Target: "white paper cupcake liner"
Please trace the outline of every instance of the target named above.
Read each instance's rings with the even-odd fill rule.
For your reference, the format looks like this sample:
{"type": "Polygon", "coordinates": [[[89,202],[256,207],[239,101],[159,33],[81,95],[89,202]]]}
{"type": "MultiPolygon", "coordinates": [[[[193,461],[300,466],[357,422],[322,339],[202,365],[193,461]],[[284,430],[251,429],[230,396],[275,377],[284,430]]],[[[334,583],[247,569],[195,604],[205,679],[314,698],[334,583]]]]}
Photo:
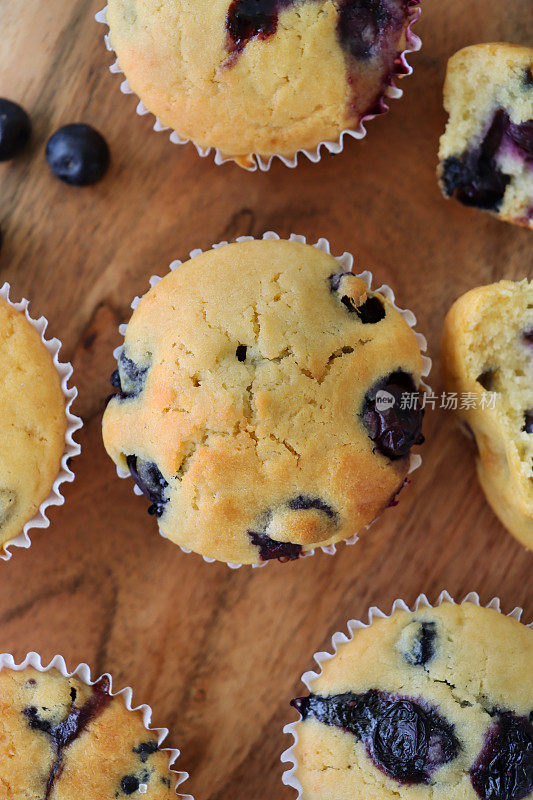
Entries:
{"type": "Polygon", "coordinates": [[[63,483],[73,481],[75,476],[68,464],[70,458],[80,454],[82,448],[73,438],[74,433],[80,429],[83,424],[80,418],[71,412],[71,406],[78,393],[76,387],[69,387],[68,383],[73,371],[72,364],[59,362],[59,352],[62,344],[57,338],[45,339],[45,332],[48,325],[47,319],[43,316],[36,320],[31,317],[28,311],[29,301],[23,298],[20,302],[15,302],[10,299],[10,284],[6,282],[0,289],[0,297],[6,301],[16,310],[23,313],[28,321],[40,334],[42,342],[50,354],[61,380],[61,386],[65,399],[65,411],[67,422],[64,453],[61,459],[59,472],[53,484],[49,496],[40,504],[37,514],[25,524],[21,533],[0,547],[0,560],[7,561],[12,558],[11,547],[28,549],[31,545],[31,541],[29,533],[30,529],[44,529],[49,527],[50,522],[46,515],[47,509],[51,506],[61,506],[64,502],[64,498],[61,493],[60,488],[63,483]]]}
{"type": "MultiPolygon", "coordinates": [[[[299,157],[304,156],[314,163],[320,161],[323,150],[331,154],[337,154],[343,151],[345,137],[360,139],[366,137],[366,123],[389,110],[388,101],[401,98],[404,92],[396,86],[395,81],[412,74],[413,68],[407,63],[407,55],[419,51],[422,45],[420,37],[413,32],[412,27],[419,18],[421,13],[420,0],[410,0],[409,9],[409,21],[406,30],[406,47],[395,60],[395,70],[378,102],[378,110],[363,116],[356,128],[345,128],[335,141],[321,141],[314,150],[300,149],[291,157],[276,155],[265,157],[257,153],[251,154],[252,164],[243,168],[250,172],[254,172],[258,169],[264,172],[269,170],[274,159],[279,159],[286,167],[293,168],[297,166],[299,157]]],[[[193,144],[201,157],[208,157],[213,151],[215,165],[221,165],[233,161],[237,163],[239,158],[224,155],[217,147],[201,147],[192,140],[182,137],[178,132],[167,127],[156,116],[153,130],[157,132],[170,131],[170,141],[175,144],[193,144]]],[[[107,25],[107,5],[94,16],[97,22],[107,25]]],[[[145,106],[142,100],[138,99],[136,113],[141,116],[151,113],[145,106]]],[[[121,91],[125,94],[134,94],[126,77],[121,84],[121,91]]],[[[123,74],[117,58],[108,70],[113,73],[123,74]]],[[[113,52],[108,33],[104,38],[107,50],[113,52]]]]}
{"type": "MultiPolygon", "coordinates": [[[[357,631],[371,626],[375,619],[382,619],[390,617],[397,611],[415,612],[422,608],[434,608],[446,603],[458,604],[447,591],[442,591],[435,604],[431,604],[425,594],[420,594],[411,609],[402,599],[395,599],[390,614],[386,614],[377,607],[373,606],[368,611],[368,622],[353,619],[348,621],[347,626],[348,633],[337,632],[331,637],[332,652],[320,651],[314,654],[313,658],[319,668],[315,671],[311,670],[305,672],[300,679],[311,693],[311,683],[322,674],[324,663],[335,657],[339,648],[353,639],[357,631]]],[[[303,718],[299,714],[299,719],[284,726],[283,733],[291,735],[293,739],[292,745],[281,754],[281,763],[293,765],[283,773],[282,780],[284,784],[293,788],[297,791],[297,800],[302,797],[303,791],[301,784],[296,775],[298,763],[294,748],[298,742],[298,726],[303,718]]],[[[481,607],[480,599],[477,592],[469,592],[459,604],[472,603],[481,607]]],[[[495,597],[483,607],[493,609],[502,614],[500,598],[495,597]]],[[[521,621],[523,609],[518,606],[505,616],[521,621]]],[[[533,630],[533,621],[526,626],[533,630]]]]}
{"type": "MultiPolygon", "coordinates": [[[[41,657],[37,652],[29,652],[21,662],[17,663],[12,655],[7,653],[0,654],[0,670],[4,669],[20,671],[30,666],[40,672],[46,672],[54,668],[65,678],[75,677],[88,686],[92,686],[103,678],[107,678],[109,682],[109,694],[113,697],[120,697],[128,711],[141,713],[144,727],[148,731],[157,735],[159,748],[170,732],[165,728],[156,728],[151,726],[152,710],[148,704],[133,706],[133,691],[129,686],[119,690],[113,691],[113,680],[111,674],[106,673],[93,680],[91,676],[90,667],[85,663],[81,663],[73,671],[68,671],[65,660],[62,655],[55,655],[46,666],[42,664],[41,657]]],[[[170,769],[180,754],[180,750],[172,748],[162,748],[162,751],[168,753],[169,759],[169,770],[177,777],[176,788],[190,777],[187,772],[170,769]]],[[[193,800],[193,796],[186,794],[175,793],[182,800],[193,800]]],[[[138,791],[142,794],[146,794],[148,787],[142,784],[138,791]]]]}
{"type": "MultiPolygon", "coordinates": [[[[400,313],[409,326],[414,330],[417,320],[413,312],[409,310],[400,308],[396,303],[394,292],[389,286],[385,284],[371,291],[382,293],[392,304],[396,311],[400,313]]],[[[334,256],[340,266],[346,271],[351,271],[354,263],[354,258],[350,253],[344,252],[341,256],[334,256]]],[[[422,457],[418,454],[410,454],[409,475],[421,466],[422,457]]],[[[312,246],[331,256],[329,240],[321,238],[312,246]]],[[[422,355],[422,376],[427,377],[431,371],[432,361],[427,355],[422,355]]],[[[418,345],[422,353],[427,352],[427,340],[422,334],[414,331],[418,345]]],[[[365,281],[369,290],[373,279],[373,274],[367,270],[356,276],[365,281]]],[[[274,231],[268,231],[261,236],[262,240],[278,240],[282,238],[274,231]]],[[[307,244],[306,237],[292,233],[288,238],[289,241],[307,244]]],[[[358,540],[362,528],[344,541],[346,545],[354,545],[358,540]]],[[[328,555],[335,555],[337,543],[319,548],[328,555]]],[[[117,466],[117,473],[120,478],[131,478],[129,471],[117,466]]],[[[162,276],[153,275],[149,280],[150,288],[154,286],[161,280],[162,276]]],[[[172,271],[182,265],[182,260],[174,260],[168,268],[172,271]]],[[[255,240],[253,236],[245,236],[234,239],[237,243],[255,240]]],[[[189,252],[189,258],[193,258],[205,252],[199,248],[189,252]]],[[[114,357],[118,360],[123,349],[123,345],[119,345],[113,352],[114,357]]],[[[136,309],[142,297],[136,296],[131,304],[132,311],[136,309]]],[[[300,559],[314,555],[316,550],[312,549],[302,553],[300,559]]],[[[119,326],[119,335],[124,336],[127,329],[127,324],[123,324],[119,326]]],[[[420,387],[423,391],[430,391],[430,387],[422,379],[420,387]]],[[[212,249],[228,245],[227,240],[212,245],[212,249]]],[[[227,565],[232,569],[238,569],[244,565],[234,562],[227,565]]],[[[265,561],[250,566],[257,568],[263,567],[271,562],[265,561]]],[[[203,560],[208,563],[213,563],[218,560],[202,555],[203,560]]],[[[134,492],[140,496],[143,492],[134,483],[134,492]]],[[[378,517],[363,528],[367,530],[380,517],[378,517]]],[[[186,554],[193,552],[183,547],[179,548],[186,554]]],[[[163,538],[167,538],[162,532],[159,527],[159,532],[163,538]]]]}

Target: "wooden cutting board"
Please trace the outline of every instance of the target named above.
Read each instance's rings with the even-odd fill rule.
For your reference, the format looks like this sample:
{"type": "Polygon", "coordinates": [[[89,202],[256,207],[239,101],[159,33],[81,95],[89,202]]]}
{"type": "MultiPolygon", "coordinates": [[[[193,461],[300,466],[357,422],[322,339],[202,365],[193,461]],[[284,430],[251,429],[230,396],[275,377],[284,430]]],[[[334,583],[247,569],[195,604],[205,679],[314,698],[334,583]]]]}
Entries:
{"type": "Polygon", "coordinates": [[[375,604],[387,610],[398,595],[410,603],[423,591],[433,600],[444,587],[458,598],[476,588],[485,602],[499,594],[505,610],[521,604],[533,620],[532,557],[505,532],[488,507],[476,481],[472,451],[447,413],[439,410],[427,414],[424,463],[394,509],[389,510],[356,547],[341,546],[335,558],[321,554],[297,563],[231,571],[224,565],[208,565],[159,537],[144,501],[133,496],[131,482],[119,481],[101,443],[100,425],[120,322],[128,319],[130,299],[146,290],[149,275],[165,272],[170,261],[217,241],[268,230],[329,238],[334,252],[352,251],[359,269],[372,268],[377,281],[393,285],[399,304],[414,309],[435,361],[431,382],[436,392],[442,389],[437,357],[444,314],[456,296],[479,283],[532,276],[532,234],[442,199],[435,178],[437,143],[445,122],[441,91],[447,57],[472,42],[501,40],[532,43],[531,0],[424,0],[424,15],[416,29],[424,40],[423,52],[410,56],[416,74],[401,83],[406,93],[387,116],[370,123],[366,140],[348,142],[343,153],[290,171],[277,162],[267,174],[248,174],[233,166],[215,167],[211,158],[200,159],[192,146],[180,147],[151,131],[151,118],[135,116],[135,100],[119,93],[120,78],[109,74],[102,27],[93,21],[101,0],[0,0],[0,94],[22,102],[34,120],[33,144],[27,155],[0,167],[0,223],[4,232],[0,279],[12,282],[14,297],[29,296],[33,313],[49,318],[49,332],[64,341],[63,356],[73,360],[80,396],[75,407],[86,425],[78,436],[83,452],[73,463],[77,481],[65,489],[66,506],[51,513],[51,529],[34,533],[30,551],[16,550],[11,561],[0,565],[0,651],[64,654],[70,666],[86,660],[96,673],[109,669],[121,685],[132,684],[137,701],[153,705],[155,723],[171,728],[170,742],[183,750],[178,764],[192,774],[187,786],[199,800],[293,798],[293,790],[281,786],[280,752],[289,744],[281,726],[296,716],[287,703],[301,688],[299,678],[316,650],[329,646],[330,635],[375,604]],[[44,162],[44,142],[58,125],[84,120],[102,130],[110,145],[114,164],[105,180],[92,189],[71,189],[54,179],[44,162]]]}

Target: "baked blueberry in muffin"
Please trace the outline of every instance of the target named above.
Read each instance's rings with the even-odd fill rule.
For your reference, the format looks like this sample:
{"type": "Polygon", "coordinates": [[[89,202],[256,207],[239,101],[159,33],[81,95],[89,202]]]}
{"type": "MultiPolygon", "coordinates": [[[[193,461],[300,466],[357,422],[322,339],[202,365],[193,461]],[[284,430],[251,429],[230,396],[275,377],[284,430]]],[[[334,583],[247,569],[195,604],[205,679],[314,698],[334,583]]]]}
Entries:
{"type": "Polygon", "coordinates": [[[457,412],[462,422],[468,426],[475,438],[478,451],[476,462],[479,480],[489,503],[504,525],[523,544],[533,550],[533,350],[530,339],[533,328],[533,283],[524,280],[520,282],[505,281],[473,289],[458,299],[448,313],[445,323],[441,351],[444,378],[447,390],[473,398],[473,402],[459,404],[457,412]]]}
{"type": "Polygon", "coordinates": [[[525,679],[533,667],[533,631],[515,620],[467,601],[459,606],[449,603],[412,612],[399,610],[354,633],[353,638],[339,645],[333,659],[323,661],[321,674],[305,678],[311,694],[291,701],[302,717],[293,727],[296,741],[292,749],[302,800],[398,800],[530,800],[533,796],[533,685],[525,679]]]}
{"type": "Polygon", "coordinates": [[[146,107],[166,125],[203,148],[215,147],[244,167],[254,166],[254,153],[266,159],[274,155],[292,157],[300,149],[315,150],[321,141],[337,141],[343,129],[357,129],[362,118],[387,110],[383,99],[395,79],[410,72],[402,53],[419,45],[408,29],[419,13],[419,0],[226,0],[222,2],[187,0],[179,4],[169,0],[155,4],[149,0],[109,0],[106,14],[111,43],[130,86],[146,107]]]}
{"type": "Polygon", "coordinates": [[[447,129],[441,140],[439,158],[439,176],[444,195],[455,198],[464,204],[492,212],[504,220],[533,228],[533,83],[530,78],[533,61],[533,48],[521,47],[505,44],[483,44],[465,48],[454,55],[449,61],[444,92],[444,105],[449,114],[447,129]]]}
{"type": "Polygon", "coordinates": [[[150,502],[149,512],[157,517],[162,534],[182,547],[221,561],[252,564],[270,560],[293,561],[305,552],[349,538],[387,508],[404,483],[410,467],[410,449],[421,442],[422,412],[417,401],[423,360],[414,333],[386,295],[370,291],[365,281],[351,273],[339,271],[339,261],[321,250],[295,242],[262,239],[223,246],[193,258],[160,280],[141,300],[128,325],[115,383],[118,393],[108,403],[103,422],[104,445],[117,465],[128,470],[150,502]]]}
{"type": "Polygon", "coordinates": [[[156,733],[146,729],[139,714],[127,710],[122,699],[110,696],[108,679],[104,677],[90,687],[75,677],[66,678],[54,669],[43,672],[28,667],[19,671],[4,668],[0,673],[0,706],[2,710],[0,745],[0,782],[3,798],[38,798],[42,800],[72,800],[77,797],[86,800],[111,800],[127,797],[149,800],[175,800],[176,775],[169,770],[169,754],[159,749],[156,733]]]}

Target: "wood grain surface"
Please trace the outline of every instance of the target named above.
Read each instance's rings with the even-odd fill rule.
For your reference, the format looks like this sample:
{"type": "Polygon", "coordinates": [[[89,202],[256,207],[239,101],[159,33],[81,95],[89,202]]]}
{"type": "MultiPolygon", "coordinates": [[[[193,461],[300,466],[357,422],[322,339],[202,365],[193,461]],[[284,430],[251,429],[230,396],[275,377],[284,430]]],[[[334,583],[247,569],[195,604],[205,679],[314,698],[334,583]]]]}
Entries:
{"type": "Polygon", "coordinates": [[[155,723],[171,728],[170,743],[183,749],[178,765],[192,774],[187,787],[199,800],[291,798],[295,793],[281,784],[280,752],[289,744],[281,726],[295,716],[287,701],[302,688],[298,680],[315,651],[329,645],[330,635],[375,604],[387,610],[398,595],[411,603],[422,590],[433,600],[444,587],[458,598],[475,588],[485,601],[498,594],[506,611],[520,604],[533,619],[532,557],[505,532],[488,507],[476,482],[472,450],[446,411],[428,412],[423,462],[397,508],[389,510],[356,547],[341,546],[335,558],[323,554],[290,564],[232,571],[224,565],[209,565],[160,538],[142,500],[133,495],[131,481],[119,481],[101,442],[100,425],[120,322],[128,319],[130,299],[146,290],[149,275],[165,272],[170,261],[223,239],[270,230],[330,238],[334,252],[352,251],[359,269],[373,268],[377,281],[393,285],[399,304],[414,309],[435,361],[431,384],[441,390],[438,359],[439,340],[445,311],[459,294],[480,283],[532,274],[531,233],[441,198],[435,178],[437,144],[444,125],[442,88],[446,59],[461,46],[478,41],[506,40],[526,44],[533,39],[531,0],[424,0],[424,14],[417,28],[425,43],[422,52],[409,57],[416,73],[402,83],[405,94],[388,115],[369,124],[369,136],[362,142],[349,141],[343,153],[290,171],[277,162],[267,174],[248,174],[231,165],[221,167],[151,131],[151,118],[135,116],[135,100],[119,93],[120,78],[109,74],[102,27],[92,20],[102,0],[0,0],[0,94],[22,102],[34,119],[33,143],[25,155],[0,167],[0,223],[4,231],[0,279],[12,282],[13,297],[28,296],[34,316],[44,314],[75,367],[74,381],[81,392],[75,408],[83,418],[82,455],[73,462],[77,480],[65,489],[66,506],[52,511],[49,531],[33,533],[33,546],[0,566],[0,650],[20,656],[34,648],[46,658],[59,651],[71,666],[86,660],[96,673],[109,669],[119,683],[133,685],[136,700],[153,705],[155,723]],[[114,162],[107,178],[93,189],[65,187],[50,174],[44,159],[44,141],[59,125],[83,120],[102,130],[110,145],[114,162]]]}

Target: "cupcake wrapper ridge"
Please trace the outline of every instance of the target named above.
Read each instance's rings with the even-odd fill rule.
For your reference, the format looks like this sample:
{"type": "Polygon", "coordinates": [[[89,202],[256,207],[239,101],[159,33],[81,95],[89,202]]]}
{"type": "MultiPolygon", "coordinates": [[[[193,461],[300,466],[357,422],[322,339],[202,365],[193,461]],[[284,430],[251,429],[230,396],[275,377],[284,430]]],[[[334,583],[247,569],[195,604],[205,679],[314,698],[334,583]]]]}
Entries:
{"type": "Polygon", "coordinates": [[[31,317],[28,310],[29,301],[24,298],[18,302],[12,301],[9,296],[11,286],[6,281],[0,289],[0,297],[16,310],[24,314],[27,320],[39,333],[43,344],[51,355],[55,367],[60,377],[62,391],[65,398],[65,411],[67,423],[65,438],[65,448],[61,459],[59,472],[53,484],[49,495],[40,505],[37,513],[33,518],[26,522],[21,533],[0,547],[0,560],[9,561],[13,555],[9,548],[29,548],[31,544],[29,531],[33,529],[44,529],[49,527],[50,522],[46,515],[47,509],[51,506],[59,506],[64,504],[64,498],[60,490],[61,485],[66,482],[72,482],[75,476],[69,465],[69,460],[81,453],[81,446],[73,438],[74,433],[83,427],[82,420],[71,411],[71,406],[78,393],[76,388],[68,384],[74,370],[69,362],[63,363],[59,361],[59,352],[62,344],[58,338],[46,339],[45,332],[48,325],[47,319],[43,316],[36,320],[31,317]]]}
{"type": "MultiPolygon", "coordinates": [[[[393,290],[387,285],[383,285],[373,290],[382,294],[390,301],[395,309],[413,330],[417,322],[416,317],[412,311],[400,308],[395,302],[395,296],[393,290]]],[[[354,263],[354,258],[350,253],[344,252],[341,256],[334,256],[344,271],[351,271],[354,263]]],[[[418,454],[410,454],[409,475],[419,468],[422,462],[422,457],[418,454]]],[[[321,238],[312,246],[331,256],[329,240],[321,238]]],[[[427,377],[431,371],[432,361],[427,355],[422,355],[422,376],[427,377]]],[[[414,331],[418,345],[422,353],[427,352],[427,340],[422,334],[414,331]]],[[[373,273],[367,270],[357,275],[367,284],[370,290],[373,277],[373,273]]],[[[287,237],[289,241],[307,244],[306,237],[292,233],[287,237]]],[[[268,231],[260,239],[265,240],[278,240],[283,238],[273,231],[268,231]]],[[[359,539],[359,530],[350,537],[343,540],[346,545],[354,545],[359,539]]],[[[325,554],[332,555],[336,554],[336,543],[320,548],[325,554]]],[[[130,472],[117,465],[117,473],[120,478],[130,478],[130,472]]],[[[154,275],[149,279],[150,289],[161,280],[161,276],[154,275]]],[[[249,236],[235,238],[236,243],[252,241],[257,237],[249,236]]],[[[174,260],[168,268],[172,271],[182,265],[182,260],[174,260]]],[[[194,258],[202,253],[202,249],[194,249],[189,254],[189,258],[194,258]]],[[[122,344],[113,351],[114,358],[118,359],[123,349],[122,344]]],[[[315,548],[302,553],[301,558],[309,557],[315,554],[315,548]]],[[[131,303],[132,310],[136,309],[142,297],[138,296],[131,303]]],[[[127,324],[121,324],[118,332],[124,337],[127,329],[127,324]]],[[[267,566],[270,561],[250,565],[254,568],[261,568],[267,566]]],[[[234,562],[227,565],[232,569],[239,569],[244,565],[234,562]]],[[[212,245],[212,249],[228,245],[227,240],[212,245]]],[[[206,563],[215,563],[216,559],[205,556],[201,556],[206,563]]],[[[423,391],[430,391],[429,386],[422,380],[420,386],[423,391]]],[[[141,490],[134,484],[134,494],[142,495],[141,490]]],[[[179,547],[185,553],[192,553],[188,548],[179,547]]],[[[374,520],[365,527],[366,531],[377,520],[374,520]]],[[[160,534],[165,538],[160,529],[160,534]]]]}
{"type": "MultiPolygon", "coordinates": [[[[334,633],[331,640],[332,652],[326,651],[315,652],[313,658],[319,669],[315,671],[311,670],[307,671],[302,675],[301,679],[307,689],[311,691],[310,683],[322,674],[324,663],[335,657],[339,648],[353,639],[357,631],[371,626],[376,619],[382,619],[390,617],[397,611],[415,612],[422,608],[436,608],[447,602],[458,606],[464,603],[473,603],[478,606],[492,609],[502,614],[500,598],[495,597],[486,604],[482,606],[478,593],[473,591],[467,594],[461,602],[457,603],[445,589],[438,597],[436,603],[432,604],[425,594],[420,594],[411,608],[407,605],[403,599],[396,599],[389,614],[384,613],[381,609],[375,606],[370,607],[368,611],[368,622],[354,619],[349,620],[347,624],[347,633],[340,631],[334,633]]],[[[295,800],[302,799],[303,790],[300,782],[296,776],[298,764],[294,748],[298,741],[298,726],[302,718],[299,714],[299,719],[284,726],[283,733],[293,736],[293,743],[281,754],[281,763],[292,765],[282,774],[282,781],[285,785],[290,786],[298,792],[295,800]]],[[[515,607],[507,616],[520,622],[523,612],[523,608],[515,607]]],[[[526,626],[533,631],[533,621],[526,626]]]]}
{"type": "MultiPolygon", "coordinates": [[[[88,686],[92,686],[103,678],[107,678],[109,682],[109,693],[111,697],[120,697],[128,711],[141,713],[145,729],[157,735],[159,748],[170,732],[165,728],[156,728],[151,726],[152,708],[146,704],[133,706],[133,690],[129,687],[113,691],[113,680],[111,674],[105,673],[96,679],[92,679],[89,664],[81,663],[72,671],[68,670],[63,655],[54,655],[48,664],[43,664],[40,655],[35,652],[29,652],[20,663],[17,663],[13,655],[6,653],[0,654],[0,670],[4,669],[18,671],[31,667],[43,673],[55,668],[64,678],[75,677],[88,686]]],[[[169,755],[169,769],[177,778],[176,789],[189,777],[188,773],[171,769],[181,752],[174,748],[161,748],[169,755]]],[[[188,794],[176,793],[180,800],[194,800],[192,796],[188,794]]],[[[139,790],[142,793],[146,792],[146,788],[142,792],[142,785],[139,790]]]]}
{"type": "MultiPolygon", "coordinates": [[[[304,156],[314,163],[321,161],[322,149],[331,154],[337,154],[343,151],[345,136],[360,140],[366,136],[366,123],[389,110],[388,101],[401,98],[404,92],[396,86],[395,81],[412,74],[413,68],[407,63],[407,55],[419,51],[423,41],[413,32],[412,27],[418,20],[421,13],[420,0],[409,0],[409,21],[405,31],[406,47],[395,60],[395,70],[378,102],[377,111],[363,115],[357,127],[343,129],[336,141],[321,141],[314,150],[300,149],[290,157],[276,154],[268,157],[253,152],[250,157],[250,164],[243,167],[249,172],[268,171],[274,160],[279,159],[286,167],[295,168],[298,164],[299,157],[304,156]]],[[[207,157],[214,151],[214,163],[218,165],[238,161],[237,157],[226,156],[216,147],[202,147],[191,140],[180,136],[178,132],[167,127],[156,117],[153,130],[157,132],[171,131],[169,138],[172,143],[181,145],[192,143],[201,157],[207,157]]],[[[99,23],[107,25],[107,6],[95,15],[95,20],[99,23]]],[[[140,117],[151,113],[145,106],[142,100],[138,99],[136,112],[140,117]]],[[[126,77],[121,84],[121,91],[125,94],[134,94],[126,77]]],[[[109,68],[111,73],[123,74],[117,59],[109,68]]],[[[108,33],[104,38],[107,50],[113,52],[108,33]]]]}

